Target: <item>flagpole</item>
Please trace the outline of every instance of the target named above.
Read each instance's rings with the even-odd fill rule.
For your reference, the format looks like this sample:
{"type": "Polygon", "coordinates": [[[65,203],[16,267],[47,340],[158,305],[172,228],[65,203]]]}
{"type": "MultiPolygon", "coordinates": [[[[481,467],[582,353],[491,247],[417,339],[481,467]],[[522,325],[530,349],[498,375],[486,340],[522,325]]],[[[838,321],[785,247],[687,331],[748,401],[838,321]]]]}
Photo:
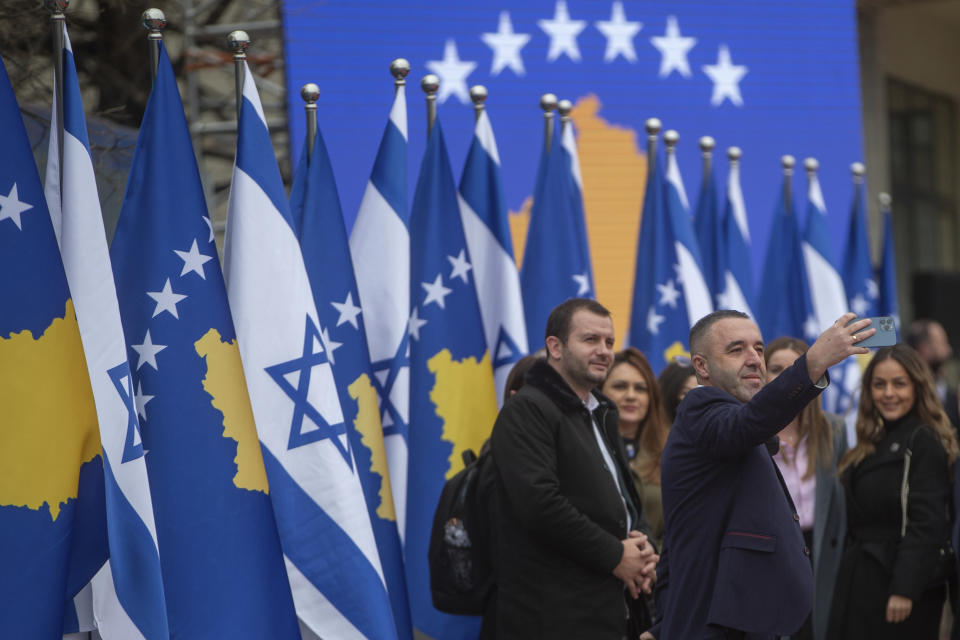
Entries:
{"type": "MultiPolygon", "coordinates": [[[[63,56],[65,44],[64,36],[65,28],[65,11],[69,5],[69,0],[45,0],[44,5],[51,13],[51,23],[53,39],[54,69],[55,74],[54,99],[54,109],[57,121],[58,163],[58,172],[61,188],[63,179],[64,131],[63,56]]],[[[57,190],[62,192],[62,188],[57,190]]]]}
{"type": "Polygon", "coordinates": [[[715,147],[715,140],[710,136],[702,136],[699,141],[699,145],[702,153],[703,163],[702,188],[707,186],[709,176],[710,176],[712,165],[712,154],[715,147]]]}
{"type": "Polygon", "coordinates": [[[790,154],[782,156],[781,161],[784,178],[784,194],[786,210],[790,213],[793,213],[793,207],[791,206],[792,194],[791,184],[794,171],[795,158],[790,154]]]}
{"type": "Polygon", "coordinates": [[[653,173],[657,143],[657,139],[662,125],[659,119],[654,117],[646,120],[645,125],[645,129],[647,133],[647,150],[648,178],[653,173]]]}
{"type": "Polygon", "coordinates": [[[474,85],[469,89],[470,97],[474,105],[475,113],[475,120],[479,120],[480,117],[484,109],[484,104],[488,96],[488,90],[482,85],[474,85]]]}
{"type": "Polygon", "coordinates": [[[679,140],[679,133],[675,130],[671,129],[664,132],[663,137],[666,153],[668,158],[675,153],[677,144],[679,140]]]}
{"type": "Polygon", "coordinates": [[[878,193],[878,199],[881,207],[881,211],[885,211],[890,209],[892,204],[892,199],[889,193],[883,192],[878,193]]]}
{"type": "Polygon", "coordinates": [[[561,136],[562,136],[570,121],[570,113],[573,106],[571,100],[563,99],[557,102],[557,111],[560,115],[561,129],[561,136]]]}
{"type": "Polygon", "coordinates": [[[317,131],[317,107],[316,103],[320,94],[320,88],[314,83],[306,83],[301,89],[301,96],[305,103],[306,127],[306,146],[307,160],[311,159],[317,131]]]}
{"type": "Polygon", "coordinates": [[[155,82],[159,60],[159,46],[163,36],[162,32],[165,28],[167,24],[163,11],[157,8],[149,8],[142,13],[142,26],[148,30],[148,39],[151,62],[150,70],[152,83],[155,82]]]}
{"type": "Polygon", "coordinates": [[[812,157],[809,157],[804,160],[804,169],[805,169],[808,181],[808,184],[816,179],[817,172],[819,168],[819,163],[817,159],[812,157]]]}
{"type": "Polygon", "coordinates": [[[405,79],[410,70],[410,62],[404,58],[395,58],[390,65],[390,70],[391,74],[394,78],[395,91],[395,95],[406,83],[405,79]]]}
{"type": "Polygon", "coordinates": [[[439,77],[434,74],[426,74],[421,81],[421,87],[425,94],[427,118],[427,136],[428,139],[436,120],[437,109],[436,102],[436,93],[439,88],[439,77]]]}
{"type": "Polygon", "coordinates": [[[551,93],[546,93],[541,96],[539,103],[544,113],[545,137],[545,149],[548,154],[552,144],[552,140],[554,129],[554,115],[553,111],[557,108],[557,98],[555,94],[551,93]]]}
{"type": "Polygon", "coordinates": [[[247,59],[246,52],[250,45],[250,39],[247,33],[242,30],[235,30],[228,35],[228,43],[230,47],[234,52],[233,57],[235,68],[235,85],[237,117],[238,127],[242,108],[242,100],[244,80],[245,75],[244,70],[244,65],[247,59]]]}
{"type": "Polygon", "coordinates": [[[859,162],[855,162],[851,164],[850,168],[852,175],[853,183],[858,186],[863,184],[865,175],[866,169],[864,164],[859,162]]]}
{"type": "Polygon", "coordinates": [[[729,169],[732,171],[738,167],[740,160],[742,156],[742,150],[736,146],[732,146],[727,149],[727,154],[730,166],[729,169]]]}

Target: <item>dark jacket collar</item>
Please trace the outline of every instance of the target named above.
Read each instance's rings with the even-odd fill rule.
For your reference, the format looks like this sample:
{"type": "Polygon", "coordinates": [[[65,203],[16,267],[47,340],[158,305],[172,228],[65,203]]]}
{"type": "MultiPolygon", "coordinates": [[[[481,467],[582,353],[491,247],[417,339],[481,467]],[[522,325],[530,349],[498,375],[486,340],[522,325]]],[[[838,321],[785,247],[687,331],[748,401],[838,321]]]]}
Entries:
{"type": "MultiPolygon", "coordinates": [[[[558,372],[545,360],[538,360],[531,367],[525,375],[525,382],[543,392],[563,411],[567,413],[584,409],[585,405],[581,399],[571,388],[558,372]]],[[[599,402],[602,408],[609,408],[614,406],[612,402],[597,390],[595,388],[592,392],[599,402]]]]}

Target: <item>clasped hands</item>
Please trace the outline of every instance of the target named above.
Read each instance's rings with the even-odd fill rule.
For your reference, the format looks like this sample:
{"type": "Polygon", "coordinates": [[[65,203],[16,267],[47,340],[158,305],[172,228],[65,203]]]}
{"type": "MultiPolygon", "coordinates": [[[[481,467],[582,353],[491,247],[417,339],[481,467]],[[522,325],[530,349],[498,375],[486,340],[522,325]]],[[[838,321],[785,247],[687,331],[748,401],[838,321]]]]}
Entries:
{"type": "Polygon", "coordinates": [[[641,593],[650,594],[656,578],[656,567],[659,557],[654,551],[645,534],[638,531],[629,531],[627,539],[622,540],[623,554],[620,561],[613,571],[614,575],[623,582],[632,598],[637,599],[641,593]]]}

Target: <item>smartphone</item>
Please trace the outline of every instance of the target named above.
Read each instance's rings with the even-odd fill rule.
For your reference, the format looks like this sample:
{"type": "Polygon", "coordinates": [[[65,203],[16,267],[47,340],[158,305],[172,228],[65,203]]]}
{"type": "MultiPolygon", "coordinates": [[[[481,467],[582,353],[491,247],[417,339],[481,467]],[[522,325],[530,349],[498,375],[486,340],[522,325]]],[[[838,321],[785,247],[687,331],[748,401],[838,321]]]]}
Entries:
{"type": "MultiPolygon", "coordinates": [[[[896,324],[892,316],[883,316],[879,317],[870,317],[871,324],[864,329],[876,328],[876,333],[870,337],[861,340],[855,343],[859,347],[875,348],[892,346],[898,343],[897,335],[896,324]]],[[[848,325],[863,319],[865,318],[857,318],[853,320],[848,325]]]]}

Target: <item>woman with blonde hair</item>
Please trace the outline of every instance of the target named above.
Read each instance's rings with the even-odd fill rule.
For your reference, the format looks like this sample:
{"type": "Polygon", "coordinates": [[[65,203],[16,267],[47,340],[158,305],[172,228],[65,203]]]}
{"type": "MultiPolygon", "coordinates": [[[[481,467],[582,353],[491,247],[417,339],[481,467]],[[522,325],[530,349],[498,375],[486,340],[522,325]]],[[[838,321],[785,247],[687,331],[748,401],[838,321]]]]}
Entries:
{"type": "MultiPolygon", "coordinates": [[[[823,412],[819,401],[808,404],[779,434],[779,451],[774,457],[794,504],[814,570],[814,600],[813,611],[799,631],[791,635],[791,640],[825,640],[834,586],[840,561],[845,530],[845,512],[843,490],[837,475],[837,464],[848,447],[843,422],[838,416],[823,412]]],[[[767,382],[771,381],[809,349],[808,345],[798,338],[782,337],[774,340],[766,346],[764,355],[767,369],[767,382]]]]}
{"type": "Polygon", "coordinates": [[[950,543],[951,467],[958,454],[957,440],[938,398],[930,370],[915,351],[904,344],[879,349],[864,372],[856,428],[858,442],[842,459],[839,467],[846,494],[848,534],[830,616],[830,637],[844,640],[908,638],[912,640],[936,640],[949,576],[953,571],[953,551],[950,543]]]}
{"type": "Polygon", "coordinates": [[[630,347],[615,354],[613,363],[600,391],[617,405],[619,416],[619,430],[642,502],[642,509],[650,524],[655,542],[659,549],[663,536],[664,526],[660,488],[660,459],[670,426],[663,414],[663,403],[657,381],[645,356],[637,349],[630,347]]]}

